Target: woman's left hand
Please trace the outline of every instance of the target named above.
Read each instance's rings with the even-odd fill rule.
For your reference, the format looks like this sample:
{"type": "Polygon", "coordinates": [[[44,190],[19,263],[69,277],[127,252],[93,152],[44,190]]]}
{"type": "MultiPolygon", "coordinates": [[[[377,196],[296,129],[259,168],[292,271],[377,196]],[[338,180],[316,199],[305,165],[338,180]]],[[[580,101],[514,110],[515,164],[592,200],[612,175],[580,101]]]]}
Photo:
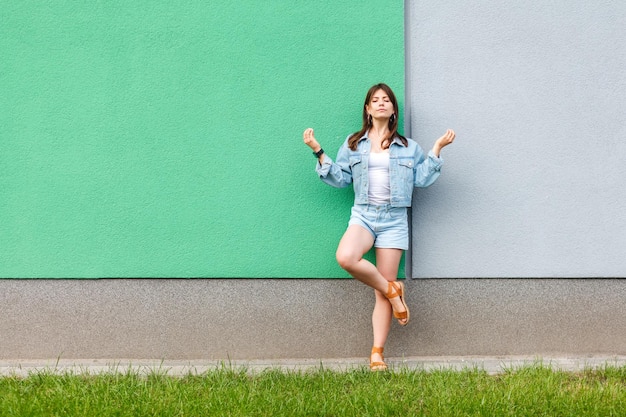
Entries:
{"type": "Polygon", "coordinates": [[[437,140],[434,145],[432,150],[434,154],[438,157],[439,157],[441,149],[450,144],[454,141],[456,135],[455,134],[454,130],[450,129],[448,129],[445,134],[438,139],[437,140]]]}

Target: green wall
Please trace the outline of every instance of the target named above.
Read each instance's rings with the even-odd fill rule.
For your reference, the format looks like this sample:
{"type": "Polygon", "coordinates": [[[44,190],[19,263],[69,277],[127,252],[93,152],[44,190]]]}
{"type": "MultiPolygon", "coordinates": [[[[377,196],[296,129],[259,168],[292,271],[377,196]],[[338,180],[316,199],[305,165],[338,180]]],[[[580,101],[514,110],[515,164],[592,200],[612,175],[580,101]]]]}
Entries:
{"type": "Polygon", "coordinates": [[[314,171],[314,159],[300,136],[306,127],[314,127],[318,138],[333,157],[347,134],[359,129],[362,100],[370,85],[384,80],[395,89],[403,105],[404,73],[403,1],[305,1],[173,2],[141,1],[0,1],[0,51],[0,278],[199,277],[347,277],[334,260],[335,247],[346,226],[353,195],[351,189],[337,190],[320,183],[314,171]]]}

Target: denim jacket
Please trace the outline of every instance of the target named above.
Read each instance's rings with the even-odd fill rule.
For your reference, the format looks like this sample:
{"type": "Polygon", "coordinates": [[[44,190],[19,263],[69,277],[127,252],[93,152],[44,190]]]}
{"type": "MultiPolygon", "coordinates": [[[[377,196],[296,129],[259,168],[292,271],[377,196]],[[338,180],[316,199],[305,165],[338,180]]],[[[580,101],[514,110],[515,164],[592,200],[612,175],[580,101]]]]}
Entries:
{"type": "MultiPolygon", "coordinates": [[[[390,189],[391,197],[390,206],[395,207],[410,207],[414,187],[426,187],[432,184],[439,176],[443,160],[437,157],[430,151],[427,156],[416,142],[407,138],[408,146],[404,146],[397,136],[390,145],[390,189]]],[[[371,147],[371,142],[366,133],[358,142],[356,151],[352,151],[348,146],[348,138],[343,144],[338,151],[336,163],[325,153],[323,164],[317,163],[316,170],[322,181],[332,186],[339,188],[347,187],[350,183],[354,183],[355,204],[368,204],[368,190],[369,184],[368,171],[369,155],[371,147]]]]}

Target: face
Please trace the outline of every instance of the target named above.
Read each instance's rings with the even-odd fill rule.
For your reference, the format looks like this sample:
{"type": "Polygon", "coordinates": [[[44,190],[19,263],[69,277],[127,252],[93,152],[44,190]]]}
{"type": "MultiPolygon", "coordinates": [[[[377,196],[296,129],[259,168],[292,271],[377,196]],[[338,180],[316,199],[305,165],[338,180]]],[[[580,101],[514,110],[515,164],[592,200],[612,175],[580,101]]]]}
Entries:
{"type": "Polygon", "coordinates": [[[369,103],[366,107],[367,112],[374,118],[380,119],[381,118],[389,119],[394,113],[394,107],[392,101],[384,90],[378,89],[372,96],[369,103]]]}

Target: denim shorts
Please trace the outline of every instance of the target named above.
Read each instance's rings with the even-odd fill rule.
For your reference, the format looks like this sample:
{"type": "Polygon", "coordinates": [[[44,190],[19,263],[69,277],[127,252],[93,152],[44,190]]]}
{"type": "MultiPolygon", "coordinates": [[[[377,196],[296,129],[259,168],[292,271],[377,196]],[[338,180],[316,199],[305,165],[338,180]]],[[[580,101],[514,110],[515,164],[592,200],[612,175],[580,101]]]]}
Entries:
{"type": "Polygon", "coordinates": [[[406,207],[391,207],[391,205],[373,206],[375,205],[354,205],[352,209],[349,225],[360,225],[372,234],[374,241],[374,247],[379,248],[391,248],[407,250],[409,245],[408,226],[408,216],[406,207]]]}

